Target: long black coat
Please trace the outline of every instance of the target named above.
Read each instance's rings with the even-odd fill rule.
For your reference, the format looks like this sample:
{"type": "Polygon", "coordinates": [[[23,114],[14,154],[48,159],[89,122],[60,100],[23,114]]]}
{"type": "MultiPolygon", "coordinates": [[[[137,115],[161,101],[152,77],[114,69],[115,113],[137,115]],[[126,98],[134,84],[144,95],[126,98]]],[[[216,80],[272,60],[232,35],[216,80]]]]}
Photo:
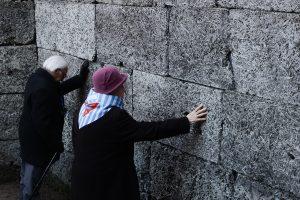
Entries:
{"type": "Polygon", "coordinates": [[[43,166],[48,163],[55,152],[63,152],[62,134],[65,110],[63,100],[63,95],[68,93],[71,91],[80,87],[84,84],[84,80],[79,76],[75,76],[61,83],[54,80],[54,79],[46,70],[39,68],[29,78],[25,88],[23,109],[19,125],[19,138],[21,150],[21,159],[35,166],[43,166]]]}
{"type": "Polygon", "coordinates": [[[141,141],[150,141],[182,134],[189,132],[189,122],[186,117],[168,120],[161,122],[136,122],[126,111],[116,107],[114,107],[101,118],[78,130],[78,122],[77,118],[74,119],[73,130],[72,132],[75,157],[73,162],[71,188],[73,200],[87,200],[140,200],[139,187],[134,162],[134,142],[141,141]]]}

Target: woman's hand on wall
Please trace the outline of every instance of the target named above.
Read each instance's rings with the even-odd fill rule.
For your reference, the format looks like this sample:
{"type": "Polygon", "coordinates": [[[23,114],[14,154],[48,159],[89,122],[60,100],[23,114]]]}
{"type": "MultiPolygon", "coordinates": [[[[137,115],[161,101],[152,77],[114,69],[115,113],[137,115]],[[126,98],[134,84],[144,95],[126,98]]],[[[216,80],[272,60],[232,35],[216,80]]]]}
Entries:
{"type": "Polygon", "coordinates": [[[205,107],[201,104],[186,116],[188,119],[190,123],[195,123],[202,122],[206,121],[206,117],[208,113],[206,107],[205,107]]]}

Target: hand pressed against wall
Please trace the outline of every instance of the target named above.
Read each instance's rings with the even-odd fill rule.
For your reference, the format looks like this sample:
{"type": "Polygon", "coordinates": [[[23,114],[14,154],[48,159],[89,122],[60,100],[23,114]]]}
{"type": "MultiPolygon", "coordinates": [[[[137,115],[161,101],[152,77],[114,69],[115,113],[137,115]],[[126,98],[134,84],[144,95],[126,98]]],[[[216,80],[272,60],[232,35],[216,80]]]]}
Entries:
{"type": "Polygon", "coordinates": [[[201,103],[200,105],[187,115],[187,117],[190,123],[193,123],[202,122],[206,121],[206,117],[208,113],[207,110],[206,106],[205,108],[201,103]]]}

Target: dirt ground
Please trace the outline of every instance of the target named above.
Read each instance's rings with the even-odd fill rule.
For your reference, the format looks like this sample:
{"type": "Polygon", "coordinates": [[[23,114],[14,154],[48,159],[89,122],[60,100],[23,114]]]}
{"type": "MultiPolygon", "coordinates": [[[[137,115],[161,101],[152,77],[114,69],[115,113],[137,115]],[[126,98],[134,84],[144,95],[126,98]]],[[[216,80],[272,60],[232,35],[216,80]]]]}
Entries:
{"type": "MultiPolygon", "coordinates": [[[[19,197],[19,167],[15,165],[13,161],[9,158],[1,153],[0,154],[0,200],[17,200],[19,197]]],[[[41,194],[41,199],[44,200],[69,200],[69,195],[67,191],[62,191],[56,186],[58,185],[54,186],[49,180],[49,176],[45,183],[42,187],[40,192],[41,194]]]]}

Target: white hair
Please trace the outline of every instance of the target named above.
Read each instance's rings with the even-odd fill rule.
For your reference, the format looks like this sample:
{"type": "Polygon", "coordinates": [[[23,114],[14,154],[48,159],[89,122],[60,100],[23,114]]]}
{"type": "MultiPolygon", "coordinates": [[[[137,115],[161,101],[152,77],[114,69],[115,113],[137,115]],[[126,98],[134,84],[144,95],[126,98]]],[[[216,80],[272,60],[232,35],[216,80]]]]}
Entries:
{"type": "Polygon", "coordinates": [[[57,55],[53,56],[52,56],[45,60],[45,62],[43,64],[43,68],[51,72],[53,72],[57,69],[59,69],[68,68],[68,64],[65,59],[61,56],[57,55]]]}

